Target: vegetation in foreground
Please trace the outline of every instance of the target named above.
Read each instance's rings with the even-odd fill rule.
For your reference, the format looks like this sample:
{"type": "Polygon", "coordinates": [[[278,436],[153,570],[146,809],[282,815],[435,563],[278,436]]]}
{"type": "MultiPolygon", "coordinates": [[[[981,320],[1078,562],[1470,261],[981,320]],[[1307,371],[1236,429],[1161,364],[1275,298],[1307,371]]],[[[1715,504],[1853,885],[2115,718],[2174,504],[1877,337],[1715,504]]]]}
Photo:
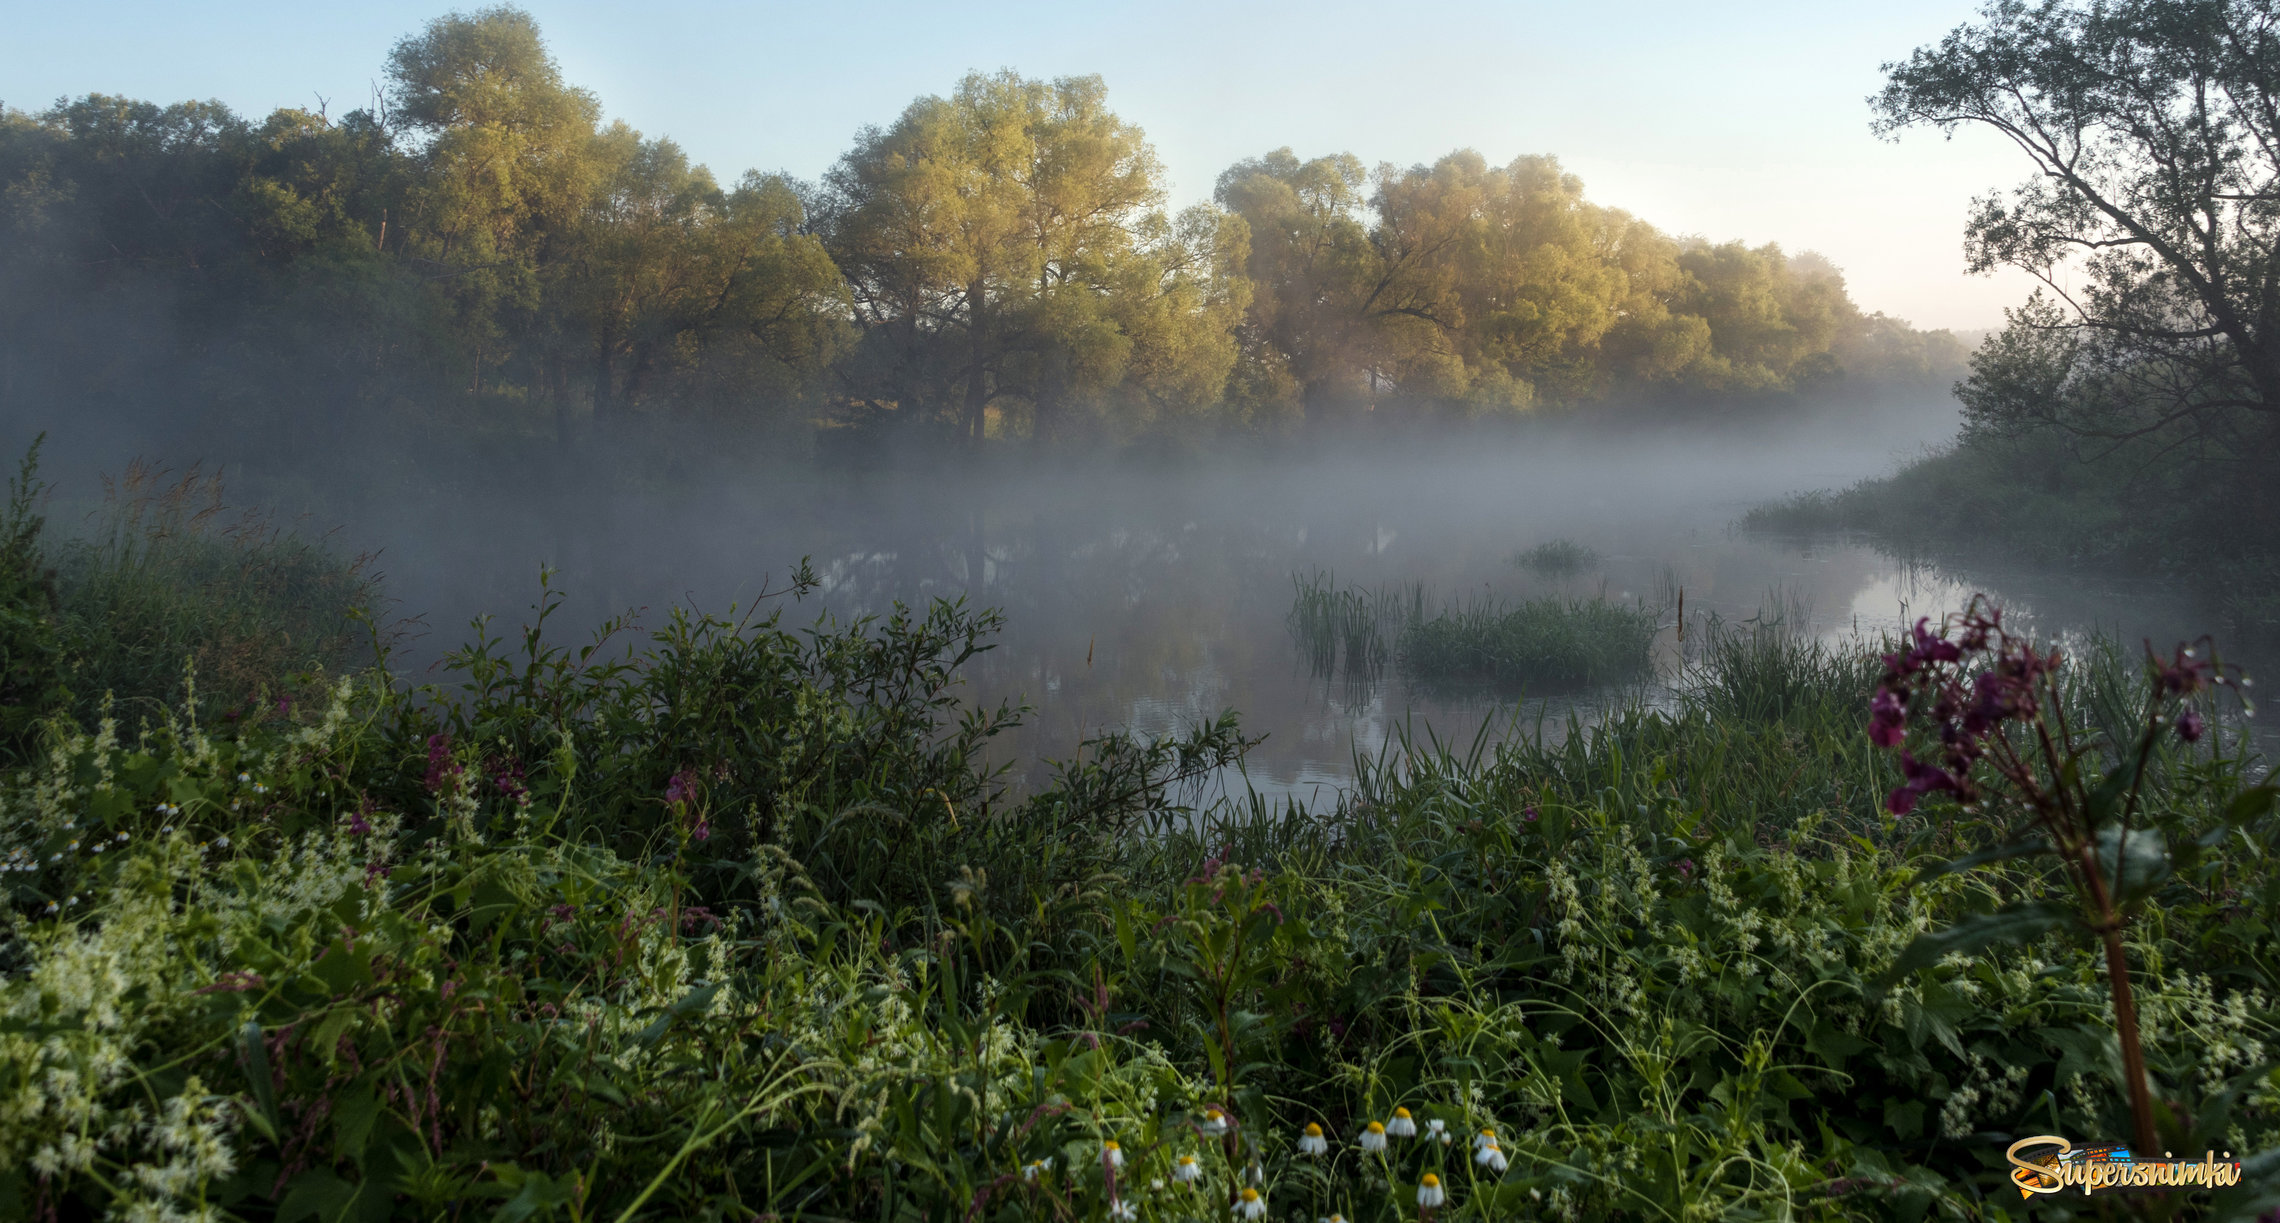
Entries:
{"type": "MultiPolygon", "coordinates": [[[[848,625],[787,628],[783,604],[733,619],[678,615],[637,650],[558,648],[539,618],[510,644],[481,624],[441,686],[412,689],[378,671],[327,677],[313,701],[275,687],[220,719],[119,708],[83,727],[50,698],[30,758],[0,785],[0,851],[8,900],[0,961],[0,1216],[253,1219],[1020,1218],[2005,1218],[2100,1211],[2104,1199],[2019,1202],[2000,1155],[2014,1135],[2128,1136],[2137,1124],[2099,945],[2055,917],[2029,926],[1990,915],[2067,912],[2066,864],[1999,853],[1975,872],[1935,865],[2010,842],[2011,791],[1940,754],[1930,716],[1951,660],[1928,631],[1880,664],[1762,627],[1714,635],[1676,703],[1459,753],[1406,741],[1362,766],[1352,800],[1323,816],[1252,802],[1189,810],[1184,785],[1241,755],[1232,718],[1170,743],[1099,739],[1037,795],[1013,798],[976,761],[1016,711],[959,708],[955,669],[987,644],[995,618],[951,604],[848,625]]],[[[2268,790],[2200,687],[2093,653],[2042,676],[2082,755],[2065,781],[2133,767],[2140,782],[2124,949],[2161,1140],[2173,1150],[2271,1151],[2280,1119],[2273,1064],[2277,905],[2268,790]]],[[[2274,1202],[2263,1154],[2247,1187],[2174,1205],[2250,1213],[2274,1202]]],[[[10,615],[53,625],[17,584],[10,615]]]]}

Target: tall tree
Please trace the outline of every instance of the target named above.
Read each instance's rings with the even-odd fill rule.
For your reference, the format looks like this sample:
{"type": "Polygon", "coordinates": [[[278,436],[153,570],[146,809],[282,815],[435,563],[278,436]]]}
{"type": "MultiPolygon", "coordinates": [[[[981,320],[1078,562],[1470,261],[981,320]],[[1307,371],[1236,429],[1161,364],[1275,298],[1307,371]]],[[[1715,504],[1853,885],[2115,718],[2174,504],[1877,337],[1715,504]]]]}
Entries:
{"type": "Polygon", "coordinates": [[[420,140],[421,171],[413,195],[405,248],[453,303],[458,331],[469,345],[474,384],[479,386],[485,366],[503,361],[507,311],[525,317],[537,307],[548,243],[572,227],[598,176],[596,127],[600,108],[591,93],[566,85],[530,14],[509,6],[435,19],[422,32],[397,43],[388,62],[389,119],[420,140]]]}
{"type": "Polygon", "coordinates": [[[1166,244],[1173,231],[1162,212],[1161,168],[1139,129],[1110,113],[1097,76],[1034,82],[1009,73],[967,76],[950,98],[920,98],[888,129],[868,129],[827,177],[829,248],[849,283],[865,344],[848,375],[860,399],[908,416],[946,420],[970,443],[980,441],[992,406],[1027,410],[1043,432],[1079,394],[1097,395],[1122,381],[1141,337],[1111,298],[1119,287],[1151,279],[1140,268],[1152,259],[1165,269],[1186,265],[1166,244]]]}
{"type": "Polygon", "coordinates": [[[2280,454],[2280,26],[2280,7],[2267,0],[2143,0],[2025,3],[2007,0],[1904,61],[1886,65],[1887,85],[1871,100],[1881,134],[1924,125],[1947,133],[1969,124],[1998,133],[2019,149],[2034,171],[2022,186],[1977,201],[1965,232],[1971,270],[2020,268],[2043,283],[2033,300],[2010,314],[2007,332],[1977,355],[1962,397],[1973,428],[1999,434],[2054,428],[2103,448],[2148,441],[2147,452],[2184,446],[2201,457],[2266,469],[2280,454]]]}

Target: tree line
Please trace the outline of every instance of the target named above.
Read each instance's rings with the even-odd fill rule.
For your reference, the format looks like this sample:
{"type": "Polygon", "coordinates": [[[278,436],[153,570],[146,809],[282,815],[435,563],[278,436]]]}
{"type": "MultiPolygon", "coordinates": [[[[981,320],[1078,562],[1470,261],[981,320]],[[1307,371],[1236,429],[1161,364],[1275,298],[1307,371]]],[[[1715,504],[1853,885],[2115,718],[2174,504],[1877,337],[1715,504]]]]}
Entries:
{"type": "Polygon", "coordinates": [[[596,96],[565,81],[527,12],[498,8],[440,18],[394,46],[372,105],[340,117],[288,107],[255,122],[211,101],[164,105],[90,94],[37,113],[0,109],[0,398],[307,438],[342,422],[395,417],[509,437],[549,431],[565,439],[667,413],[769,430],[911,430],[933,439],[1079,442],[1185,429],[1275,431],[1366,416],[1469,417],[1610,400],[1803,393],[1845,382],[1944,384],[1964,356],[1956,339],[1856,307],[1837,268],[1815,254],[1678,237],[1585,198],[1581,182],[1546,155],[1496,165],[1469,149],[1411,168],[1279,150],[1226,169],[1210,202],[1170,209],[1164,170],[1140,128],[1110,110],[1102,80],[971,73],[948,95],[919,98],[888,126],[866,128],[818,183],[753,171],[726,185],[672,142],[605,119],[596,96]]]}

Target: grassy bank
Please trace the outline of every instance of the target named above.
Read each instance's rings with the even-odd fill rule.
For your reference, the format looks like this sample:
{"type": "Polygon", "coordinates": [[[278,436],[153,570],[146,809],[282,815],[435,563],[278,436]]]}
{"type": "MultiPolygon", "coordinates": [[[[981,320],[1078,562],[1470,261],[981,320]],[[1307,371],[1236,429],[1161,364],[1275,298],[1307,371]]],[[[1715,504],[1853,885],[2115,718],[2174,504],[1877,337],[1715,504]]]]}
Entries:
{"type": "MultiPolygon", "coordinates": [[[[2021,1201],[2001,1180],[2012,1135],[2126,1135],[2101,957],[2063,929],[1953,954],[1894,976],[1895,960],[1927,930],[2055,892],[2056,878],[2025,859],[1935,876],[1926,865],[1994,842],[1987,819],[1935,799],[1900,817],[1883,804],[1903,774],[1862,732],[1881,664],[1769,630],[1715,640],[1675,704],[1460,752],[1398,740],[1329,816],[1247,801],[1187,810],[1182,783],[1241,756],[1232,718],[1164,743],[1101,738],[1036,794],[1014,800],[978,762],[1019,711],[962,707],[955,674],[998,626],[956,603],[810,630],[797,582],[756,611],[676,618],[625,656],[480,637],[425,689],[373,672],[328,675],[324,697],[218,723],[183,713],[144,729],[52,713],[34,758],[0,785],[6,914],[0,956],[0,1217],[324,1219],[1170,1219],[1281,1218],[2025,1218],[2081,1213],[2079,1200],[2021,1201]]],[[[2128,937],[2149,1052],[2180,1150],[2266,1151],[2280,1134],[2273,824],[2235,819],[2251,768],[2220,725],[2192,744],[2165,737],[2144,772],[2167,828],[2222,848],[2169,875],[2128,937]]],[[[2083,727],[2140,678],[2126,659],[2084,659],[2064,698],[2083,727]]]]}
{"type": "Polygon", "coordinates": [[[2264,496],[2244,497],[2223,491],[2241,472],[2146,461],[2134,450],[2088,460],[2049,439],[1976,439],[1913,462],[1895,473],[1838,490],[1814,490],[1751,509],[1741,521],[1747,530],[1779,534],[1858,533],[1899,551],[1971,562],[1982,561],[2167,577],[2200,596],[2224,628],[2270,636],[2280,632],[2280,548],[2275,547],[2264,496]]]}

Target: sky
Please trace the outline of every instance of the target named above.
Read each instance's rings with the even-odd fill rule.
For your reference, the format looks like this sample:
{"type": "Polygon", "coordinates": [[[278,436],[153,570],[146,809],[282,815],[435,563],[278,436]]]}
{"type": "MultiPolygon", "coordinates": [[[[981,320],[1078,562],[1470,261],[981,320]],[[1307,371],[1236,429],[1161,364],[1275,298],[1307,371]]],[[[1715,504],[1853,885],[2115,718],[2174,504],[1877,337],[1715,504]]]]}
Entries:
{"type": "MultiPolygon", "coordinates": [[[[1010,68],[1030,77],[1101,74],[1113,109],[1145,130],[1167,168],[1175,206],[1208,198],[1217,175],[1232,162],[1288,145],[1303,157],[1350,151],[1367,163],[1421,164],[1469,146],[1498,164],[1524,154],[1552,154],[1583,179],[1589,199],[1631,211],[1669,232],[1821,252],[1845,271],[1856,302],[1926,327],[1992,328],[2029,290],[2023,275],[1967,276],[1961,234],[1970,199],[2025,177],[2023,157],[1990,133],[1911,131],[1894,144],[1871,135],[1866,98],[1882,84],[1881,67],[1973,17],[1973,3],[1753,2],[1270,4],[1225,0],[1151,0],[1145,3],[716,3],[526,0],[569,80],[596,92],[608,117],[674,140],[727,181],[752,168],[817,178],[865,126],[887,124],[916,97],[949,92],[967,71],[1010,68]]],[[[163,102],[213,98],[255,117],[279,106],[326,107],[336,116],[368,103],[393,43],[451,9],[449,0],[322,5],[271,2],[42,5],[4,0],[8,37],[0,42],[0,103],[28,111],[92,91],[163,102]]]]}

